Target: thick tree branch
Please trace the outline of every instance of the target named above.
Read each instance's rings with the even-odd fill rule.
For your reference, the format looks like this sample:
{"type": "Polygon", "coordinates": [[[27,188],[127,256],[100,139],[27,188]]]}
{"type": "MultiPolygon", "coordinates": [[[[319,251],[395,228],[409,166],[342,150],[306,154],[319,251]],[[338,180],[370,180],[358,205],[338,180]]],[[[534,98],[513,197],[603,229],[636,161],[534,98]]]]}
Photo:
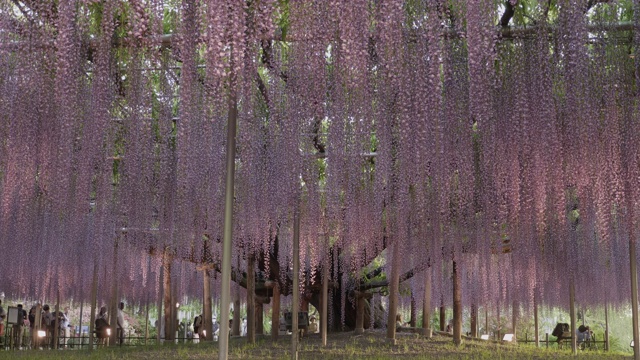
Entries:
{"type": "Polygon", "coordinates": [[[500,20],[499,25],[502,27],[508,27],[511,19],[514,16],[515,12],[515,8],[513,4],[512,4],[510,0],[505,1],[505,10],[500,20]]]}

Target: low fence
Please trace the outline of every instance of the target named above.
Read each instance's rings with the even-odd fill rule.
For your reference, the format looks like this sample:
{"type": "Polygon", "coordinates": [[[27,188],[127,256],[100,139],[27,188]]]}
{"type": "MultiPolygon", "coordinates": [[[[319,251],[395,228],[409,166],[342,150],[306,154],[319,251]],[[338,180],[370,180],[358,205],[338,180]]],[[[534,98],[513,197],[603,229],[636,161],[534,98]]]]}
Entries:
{"type": "MultiPolygon", "coordinates": [[[[67,336],[61,331],[56,344],[53,336],[41,330],[40,336],[37,331],[25,326],[20,329],[20,334],[15,333],[17,329],[9,324],[5,332],[4,336],[0,337],[0,350],[35,349],[88,349],[90,346],[90,337],[86,333],[81,336],[67,336]]],[[[155,345],[159,343],[157,337],[149,337],[130,335],[125,335],[122,342],[118,339],[113,343],[110,338],[99,339],[94,336],[93,341],[93,348],[104,346],[138,346],[155,345]]],[[[172,342],[179,343],[197,343],[203,340],[191,337],[184,336],[169,340],[160,339],[160,343],[172,342]]]]}

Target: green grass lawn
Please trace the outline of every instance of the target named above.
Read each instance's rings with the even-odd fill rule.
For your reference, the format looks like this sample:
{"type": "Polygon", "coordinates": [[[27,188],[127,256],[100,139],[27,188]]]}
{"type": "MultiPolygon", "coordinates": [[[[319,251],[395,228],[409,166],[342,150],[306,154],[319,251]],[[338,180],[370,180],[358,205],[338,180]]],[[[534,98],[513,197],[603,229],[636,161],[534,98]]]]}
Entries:
{"type": "MultiPolygon", "coordinates": [[[[546,349],[542,348],[538,349],[530,345],[508,345],[475,341],[466,341],[459,348],[452,345],[451,338],[436,336],[429,341],[414,334],[399,334],[397,345],[393,346],[385,341],[384,334],[379,332],[370,332],[363,335],[348,333],[330,334],[327,347],[322,347],[320,338],[316,335],[303,339],[300,345],[299,359],[392,359],[396,360],[413,359],[574,359],[569,350],[546,349]]],[[[92,352],[75,350],[54,351],[44,350],[0,351],[0,359],[84,359],[182,360],[217,359],[217,343],[201,343],[157,346],[121,347],[102,348],[92,352]]],[[[255,344],[248,344],[245,338],[231,338],[229,359],[290,359],[290,337],[282,337],[278,342],[272,342],[269,337],[260,338],[255,344]]],[[[582,359],[631,359],[628,354],[592,351],[579,352],[578,357],[582,359]]]]}

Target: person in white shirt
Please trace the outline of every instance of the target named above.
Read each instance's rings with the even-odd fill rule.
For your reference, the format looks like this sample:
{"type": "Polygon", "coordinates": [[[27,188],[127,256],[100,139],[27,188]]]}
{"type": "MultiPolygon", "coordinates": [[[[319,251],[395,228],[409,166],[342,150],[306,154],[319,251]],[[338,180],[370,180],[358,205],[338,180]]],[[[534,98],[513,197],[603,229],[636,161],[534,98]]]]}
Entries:
{"type": "Polygon", "coordinates": [[[124,342],[124,333],[125,335],[124,326],[124,312],[123,314],[124,307],[124,303],[122,302],[121,301],[118,308],[117,319],[118,342],[121,346],[124,342]]]}

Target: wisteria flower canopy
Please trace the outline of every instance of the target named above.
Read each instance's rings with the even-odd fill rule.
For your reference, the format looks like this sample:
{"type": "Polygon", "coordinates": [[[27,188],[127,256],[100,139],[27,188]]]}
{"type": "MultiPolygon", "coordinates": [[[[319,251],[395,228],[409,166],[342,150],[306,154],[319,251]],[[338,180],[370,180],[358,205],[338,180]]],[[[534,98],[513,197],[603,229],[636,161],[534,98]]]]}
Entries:
{"type": "Polygon", "coordinates": [[[532,303],[534,297],[549,305],[566,305],[568,284],[573,280],[581,305],[615,304],[629,300],[628,242],[637,240],[640,192],[640,126],[637,79],[639,56],[631,1],[511,1],[506,4],[485,0],[418,1],[382,0],[323,1],[149,0],[16,0],[0,2],[0,288],[9,296],[50,299],[59,288],[63,298],[88,298],[95,263],[103,297],[114,278],[122,279],[120,292],[133,302],[155,298],[163,253],[170,252],[181,294],[201,295],[196,265],[220,263],[228,101],[233,97],[238,109],[233,267],[242,276],[248,255],[256,255],[263,278],[279,281],[290,294],[291,214],[301,213],[302,287],[311,289],[321,268],[327,265],[343,287],[358,286],[361,270],[391,246],[399,248],[401,272],[416,272],[406,283],[417,294],[422,293],[425,268],[434,273],[433,298],[450,302],[452,259],[461,273],[464,304],[532,303]],[[505,29],[496,25],[508,6],[520,14],[505,29]]]}

